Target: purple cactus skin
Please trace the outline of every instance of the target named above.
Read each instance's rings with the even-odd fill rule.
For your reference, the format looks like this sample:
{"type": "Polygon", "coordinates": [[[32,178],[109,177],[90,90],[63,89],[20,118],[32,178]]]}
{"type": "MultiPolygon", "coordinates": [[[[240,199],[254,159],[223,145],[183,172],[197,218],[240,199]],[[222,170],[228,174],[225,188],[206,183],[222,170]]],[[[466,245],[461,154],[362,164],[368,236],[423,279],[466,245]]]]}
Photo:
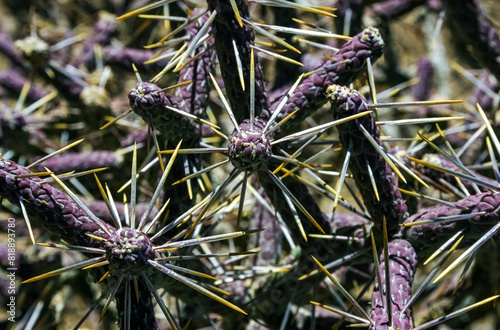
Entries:
{"type": "Polygon", "coordinates": [[[445,1],[447,13],[447,21],[450,25],[452,31],[454,31],[454,36],[459,37],[452,40],[461,39],[463,44],[472,46],[472,54],[484,67],[488,68],[498,81],[500,81],[500,61],[497,60],[500,58],[500,35],[495,26],[493,25],[479,5],[478,0],[465,0],[461,1],[453,0],[445,1]]]}
{"type": "MultiPolygon", "coordinates": [[[[217,10],[217,14],[214,21],[213,28],[216,49],[227,97],[237,121],[240,122],[244,119],[249,118],[250,110],[249,92],[250,76],[250,60],[252,49],[251,47],[254,43],[254,33],[250,26],[244,24],[240,27],[233,11],[229,0],[208,0],[208,7],[210,11],[217,10]],[[232,41],[233,39],[236,44],[241,62],[246,89],[243,92],[237,68],[237,62],[232,41]]],[[[262,70],[259,63],[258,56],[255,56],[255,113],[269,113],[269,103],[264,83],[262,70]]],[[[236,0],[236,4],[238,8],[241,18],[250,20],[247,0],[236,0]]]]}
{"type": "Polygon", "coordinates": [[[122,157],[115,152],[111,151],[90,151],[92,152],[72,153],[66,153],[52,157],[36,167],[38,171],[44,171],[44,167],[48,168],[52,171],[57,174],[74,171],[79,172],[98,168],[119,166],[123,161],[122,157]]]}
{"type": "Polygon", "coordinates": [[[132,109],[142,117],[142,115],[147,116],[143,113],[152,109],[156,112],[163,111],[165,105],[172,106],[172,102],[169,96],[166,95],[156,84],[145,82],[138,82],[134,88],[129,92],[128,96],[132,109]]]}
{"type": "Polygon", "coordinates": [[[261,120],[256,120],[252,129],[248,120],[245,120],[233,133],[229,138],[228,153],[230,160],[234,167],[244,171],[249,171],[253,172],[259,169],[272,155],[272,150],[268,136],[262,133],[266,123],[261,120]]]}
{"type": "MultiPolygon", "coordinates": [[[[12,161],[0,158],[0,195],[16,205],[22,200],[28,214],[36,219],[45,226],[47,230],[63,238],[72,244],[84,246],[99,246],[99,242],[86,235],[88,233],[100,237],[107,238],[107,234],[102,231],[68,195],[44,182],[39,177],[16,178],[17,175],[32,173],[31,171],[19,165],[12,161]]],[[[110,226],[106,225],[110,231],[115,230],[110,226]]]]}
{"type": "Polygon", "coordinates": [[[133,282],[127,279],[138,278],[137,284],[139,293],[139,299],[135,298],[135,293],[130,297],[125,297],[125,285],[121,284],[121,290],[116,295],[116,300],[119,307],[120,314],[119,318],[122,330],[124,327],[123,321],[125,318],[125,301],[129,300],[132,304],[130,318],[132,323],[130,328],[145,329],[156,329],[158,325],[154,310],[154,305],[152,301],[152,295],[148,288],[140,277],[144,275],[149,276],[153,270],[147,261],[152,260],[159,256],[153,249],[153,245],[149,238],[144,233],[128,227],[124,227],[115,231],[107,240],[104,246],[106,253],[106,258],[110,266],[109,270],[113,277],[125,276],[125,281],[129,281],[129,287],[134,291],[134,287],[133,282]]]}
{"type": "MultiPolygon", "coordinates": [[[[397,233],[400,224],[408,217],[407,208],[397,187],[397,181],[389,165],[375,149],[367,139],[359,127],[361,124],[380,145],[379,134],[372,113],[338,126],[339,135],[345,155],[346,149],[351,148],[351,157],[349,167],[366,206],[374,222],[374,228],[376,235],[381,235],[383,217],[387,219],[387,230],[390,235],[397,233]],[[381,200],[377,200],[372,187],[367,164],[370,166],[381,200]]],[[[337,85],[330,85],[326,94],[330,101],[333,114],[335,120],[348,117],[368,110],[368,104],[365,98],[357,91],[337,85]]]]}
{"type": "Polygon", "coordinates": [[[466,230],[463,243],[467,244],[476,240],[486,232],[500,220],[499,216],[500,193],[488,193],[473,195],[453,203],[457,208],[445,206],[438,206],[425,210],[419,212],[408,218],[404,223],[426,220],[441,217],[459,215],[465,215],[480,212],[487,212],[483,216],[477,215],[467,220],[440,222],[426,224],[407,227],[402,227],[402,234],[404,238],[411,242],[422,260],[430,255],[440,246],[460,230],[466,230]]]}
{"type": "MultiPolygon", "coordinates": [[[[304,79],[294,92],[284,107],[277,119],[277,122],[297,109],[300,109],[295,116],[291,118],[283,128],[282,131],[292,129],[328,101],[325,93],[328,86],[332,84],[347,85],[353,82],[363,71],[365,67],[367,59],[370,58],[373,64],[382,54],[384,43],[378,30],[373,27],[369,27],[353,37],[350,41],[343,45],[337,53],[332,56],[333,60],[328,60],[320,66],[326,68],[304,79]]],[[[269,119],[271,114],[267,111],[260,114],[261,118],[265,120],[269,119]]],[[[279,104],[280,98],[272,101],[273,106],[279,104]]]]}
{"type": "MultiPolygon", "coordinates": [[[[110,238],[98,229],[67,195],[37,178],[15,178],[16,174],[30,173],[27,169],[5,160],[0,160],[0,194],[15,204],[21,198],[31,216],[38,219],[49,229],[74,244],[105,248],[113,271],[103,285],[111,288],[121,274],[126,277],[116,294],[117,306],[120,317],[119,326],[123,328],[124,311],[131,309],[132,329],[158,328],[151,293],[143,281],[138,281],[137,293],[125,290],[125,285],[131,285],[131,277],[139,277],[146,261],[157,258],[148,237],[139,231],[128,228],[117,230],[107,226],[111,233],[110,238]],[[91,233],[105,238],[107,242],[92,240],[85,233],[91,233]],[[126,302],[132,292],[131,306],[126,302]]],[[[269,278],[252,298],[252,317],[263,321],[272,328],[279,328],[288,301],[298,305],[317,282],[319,277],[298,282],[297,278],[310,270],[310,253],[325,262],[347,254],[342,243],[311,238],[306,244],[294,224],[291,212],[283,201],[283,194],[263,172],[258,170],[267,163],[271,150],[262,131],[263,124],[271,115],[261,70],[256,56],[257,96],[257,112],[262,114],[262,121],[258,120],[251,136],[235,131],[231,137],[229,152],[233,165],[247,171],[257,171],[262,185],[290,228],[291,234],[300,248],[288,255],[295,267],[292,271],[269,278]],[[245,145],[248,138],[255,138],[257,143],[245,145]]],[[[408,329],[411,325],[411,312],[400,315],[401,307],[409,297],[417,260],[411,244],[415,246],[420,258],[426,256],[459,230],[465,230],[467,243],[480,236],[494,224],[498,223],[499,194],[489,192],[469,197],[455,203],[459,208],[438,207],[415,214],[409,221],[482,211],[487,214],[464,221],[444,222],[404,228],[398,233],[408,240],[393,239],[389,244],[394,327],[408,329]]],[[[163,106],[177,104],[183,110],[200,116],[208,100],[207,73],[212,71],[212,55],[207,52],[203,57],[182,69],[179,81],[196,80],[192,85],[178,88],[173,102],[157,85],[142,83],[131,95],[131,106],[149,123],[162,132],[162,138],[172,141],[183,139],[194,146],[200,140],[196,124],[167,110],[163,106]]],[[[354,81],[363,71],[368,56],[373,62],[382,54],[383,42],[375,28],[370,28],[357,35],[333,57],[336,65],[305,78],[299,86],[277,121],[298,108],[300,112],[282,129],[292,131],[329,99],[326,94],[327,86],[333,83],[346,85],[354,81]]],[[[239,27],[228,0],[208,0],[211,11],[217,9],[213,33],[215,37],[206,43],[215,43],[228,97],[244,133],[248,133],[248,124],[244,119],[248,117],[249,55],[254,36],[248,25],[239,27]],[[235,40],[242,60],[247,91],[243,92],[238,78],[231,37],[235,40]]],[[[356,125],[362,123],[378,141],[378,133],[370,115],[340,127],[343,146],[346,147],[347,133],[363,150],[363,161],[368,158],[374,161],[370,166],[375,172],[384,205],[379,211],[376,206],[369,207],[375,222],[376,230],[380,230],[380,213],[393,212],[393,221],[389,225],[393,233],[398,232],[397,224],[406,217],[405,207],[400,195],[395,194],[396,180],[390,170],[371,149],[356,125]]],[[[283,182],[325,230],[342,235],[351,235],[359,239],[347,248],[358,250],[366,246],[367,221],[339,213],[334,215],[333,221],[319,210],[316,198],[300,183],[288,177],[283,182]]],[[[113,45],[104,48],[104,62],[121,65],[130,71],[131,64],[157,71],[163,64],[142,65],[155,52],[121,47],[113,45]]],[[[80,104],[82,87],[57,72],[53,81],[42,72],[47,66],[41,61],[39,71],[35,73],[55,85],[62,97],[80,104]]],[[[406,5],[422,4],[424,0],[389,0],[371,7],[381,17],[394,17],[407,11],[406,5]]],[[[388,319],[383,310],[383,288],[375,288],[372,304],[372,317],[376,323],[375,329],[388,329],[388,319]]],[[[494,43],[499,33],[487,27],[489,57],[498,57],[494,43]]],[[[92,36],[89,44],[107,45],[112,32],[105,27],[105,33],[92,36]]],[[[349,111],[362,111],[367,100],[356,98],[347,100],[349,111]]],[[[30,66],[15,49],[11,56],[12,62],[27,72],[30,66]]],[[[353,160],[351,168],[355,177],[366,176],[362,161],[353,160]]],[[[247,0],[236,0],[241,17],[249,18],[247,0]]],[[[81,57],[72,62],[90,62],[91,47],[85,46],[81,57]]],[[[371,188],[364,180],[363,200],[368,204],[373,203],[373,194],[367,195],[371,188]]],[[[183,298],[187,295],[182,288],[168,288],[170,294],[183,298]]],[[[300,215],[307,233],[317,232],[309,221],[300,215]]],[[[26,127],[30,124],[14,117],[14,127],[26,127]]],[[[365,266],[373,261],[367,253],[359,262],[365,266]]],[[[273,247],[270,243],[265,250],[269,259],[273,259],[273,247]]],[[[176,180],[185,175],[173,167],[172,172],[176,180]]],[[[448,1],[450,10],[461,10],[454,1],[448,1]]],[[[359,0],[341,0],[341,4],[361,4],[359,0]]],[[[379,275],[384,279],[386,263],[383,259],[379,275]]],[[[268,232],[263,232],[264,240],[277,237],[268,232]]],[[[235,320],[220,313],[229,322],[234,322],[233,327],[240,326],[235,320]]],[[[192,37],[198,27],[188,28],[188,37],[192,37]]],[[[473,51],[481,52],[485,49],[473,43],[473,51]]],[[[6,49],[4,39],[0,37],[0,49],[6,49]]],[[[201,304],[209,310],[217,309],[209,304],[201,304]]],[[[297,325],[296,318],[285,326],[297,325]]],[[[326,61],[321,67],[332,65],[333,61],[326,61]]],[[[475,0],[466,0],[467,4],[478,4],[475,0]]],[[[466,20],[470,20],[473,12],[469,10],[466,20]]],[[[276,96],[275,106],[284,92],[276,96]]],[[[498,74],[498,62],[492,69],[498,74]]],[[[360,19],[354,28],[361,28],[360,19]]],[[[141,136],[145,138],[148,134],[143,131],[141,136]]],[[[415,96],[418,100],[428,96],[415,96]]],[[[484,18],[482,11],[477,17],[484,18]]],[[[187,196],[184,191],[179,197],[187,196]]],[[[97,24],[94,31],[100,31],[97,24]]],[[[49,60],[61,60],[54,57],[49,60]]]]}
{"type": "MultiPolygon", "coordinates": [[[[383,330],[394,329],[408,330],[412,329],[411,309],[406,309],[405,314],[400,313],[403,308],[411,297],[412,289],[412,284],[414,279],[417,263],[417,255],[413,247],[408,241],[401,239],[394,239],[388,243],[390,275],[391,305],[392,303],[392,329],[390,326],[387,311],[383,308],[386,301],[386,296],[385,288],[382,293],[377,281],[376,282],[372,299],[372,306],[371,317],[376,324],[369,329],[383,330]]],[[[382,253],[378,277],[380,275],[382,286],[385,287],[385,270],[387,263],[382,253]]]]}
{"type": "Polygon", "coordinates": [[[145,82],[139,82],[128,94],[130,105],[136,114],[142,117],[144,121],[151,125],[160,132],[163,138],[173,143],[178,143],[181,139],[189,145],[191,143],[198,138],[198,131],[191,120],[173,112],[165,108],[165,106],[175,106],[171,98],[164,93],[156,84],[145,82]]]}

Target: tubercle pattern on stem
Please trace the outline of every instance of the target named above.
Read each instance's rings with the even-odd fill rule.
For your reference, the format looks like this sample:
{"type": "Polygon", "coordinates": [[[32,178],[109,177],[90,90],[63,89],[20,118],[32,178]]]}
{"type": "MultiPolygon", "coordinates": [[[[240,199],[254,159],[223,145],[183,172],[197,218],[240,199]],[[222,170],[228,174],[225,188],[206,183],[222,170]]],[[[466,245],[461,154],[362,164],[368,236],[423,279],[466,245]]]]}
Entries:
{"type": "Polygon", "coordinates": [[[197,130],[191,120],[178,114],[173,112],[165,107],[175,107],[175,104],[171,97],[166,94],[162,89],[155,84],[147,82],[139,82],[128,94],[130,105],[134,111],[140,116],[150,125],[159,131],[165,139],[173,143],[177,143],[182,139],[185,141],[192,141],[198,137],[197,130]]]}
{"type": "Polygon", "coordinates": [[[418,212],[407,219],[405,223],[428,220],[440,217],[444,217],[458,215],[464,215],[482,212],[486,213],[483,215],[477,215],[467,220],[429,223],[425,224],[406,227],[402,227],[402,234],[404,238],[411,242],[420,256],[424,257],[430,255],[435,249],[441,245],[455,233],[461,230],[465,230],[465,239],[470,241],[475,240],[480,237],[493,225],[499,222],[499,217],[500,193],[495,193],[488,192],[480,194],[472,195],[453,203],[457,207],[438,206],[418,212]]]}
{"type": "Polygon", "coordinates": [[[376,324],[369,329],[395,329],[408,330],[413,328],[411,313],[410,309],[406,309],[403,314],[400,313],[410,298],[412,293],[412,286],[418,262],[417,255],[412,245],[407,241],[403,239],[394,239],[388,243],[389,261],[384,260],[384,254],[382,254],[378,276],[381,278],[383,289],[379,287],[377,280],[375,286],[372,298],[372,306],[371,317],[376,324]],[[387,313],[386,303],[385,276],[385,267],[390,267],[390,277],[391,295],[390,299],[392,306],[392,324],[389,324],[389,319],[387,313]]]}
{"type": "MultiPolygon", "coordinates": [[[[106,238],[107,234],[102,231],[68,195],[60,190],[53,187],[38,177],[34,177],[16,178],[17,175],[28,174],[32,172],[10,160],[0,159],[0,191],[1,195],[15,205],[19,205],[19,199],[21,199],[29,215],[36,217],[48,230],[59,236],[63,237],[68,241],[73,244],[85,246],[99,246],[96,240],[86,235],[87,233],[96,236],[106,238]]],[[[108,229],[113,227],[106,224],[108,229]]]]}
{"type": "MultiPolygon", "coordinates": [[[[304,79],[285,105],[281,113],[278,117],[278,121],[285,117],[297,109],[301,109],[288,122],[286,129],[292,128],[309,116],[321,106],[329,100],[325,95],[328,86],[334,84],[346,86],[355,80],[364,70],[368,57],[374,63],[383,53],[384,42],[377,28],[373,27],[368,27],[355,36],[340,48],[338,52],[332,55],[332,60],[327,60],[318,68],[318,72],[312,74],[304,79]]],[[[267,112],[263,112],[259,115],[264,119],[270,118],[271,114],[267,112]]],[[[278,104],[281,98],[272,101],[272,105],[278,104]]]]}
{"type": "MultiPolygon", "coordinates": [[[[382,220],[385,216],[387,222],[387,229],[390,235],[397,233],[400,224],[408,217],[407,208],[397,187],[397,181],[393,172],[389,165],[368,141],[362,132],[360,126],[365,128],[378,144],[380,144],[380,135],[372,113],[362,117],[338,126],[339,136],[344,150],[350,147],[352,152],[350,164],[350,168],[357,186],[363,198],[365,205],[373,219],[376,231],[379,235],[382,230],[382,220]],[[373,188],[369,183],[371,181],[367,164],[370,165],[380,198],[376,198],[373,188]]],[[[334,118],[338,119],[368,110],[368,104],[365,98],[357,91],[337,85],[330,85],[326,94],[330,101],[334,118]]]]}

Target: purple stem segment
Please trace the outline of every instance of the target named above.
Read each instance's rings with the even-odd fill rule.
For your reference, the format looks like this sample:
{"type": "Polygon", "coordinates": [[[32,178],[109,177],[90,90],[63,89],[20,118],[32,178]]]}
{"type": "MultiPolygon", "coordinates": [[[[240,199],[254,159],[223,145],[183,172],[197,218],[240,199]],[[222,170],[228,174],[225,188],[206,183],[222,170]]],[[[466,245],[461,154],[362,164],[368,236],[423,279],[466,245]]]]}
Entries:
{"type": "Polygon", "coordinates": [[[460,220],[435,222],[402,228],[402,234],[404,238],[411,242],[422,259],[430,255],[440,246],[460,230],[466,230],[463,244],[469,244],[479,238],[500,220],[500,193],[493,193],[489,192],[471,196],[453,203],[457,207],[452,207],[441,205],[420,212],[415,214],[406,220],[405,223],[427,220],[443,217],[455,216],[471,214],[481,212],[485,212],[485,214],[472,216],[468,219],[460,220]]]}
{"type": "MultiPolygon", "coordinates": [[[[366,129],[376,142],[380,144],[379,132],[372,113],[338,126],[339,135],[344,153],[351,147],[351,157],[349,167],[366,206],[374,222],[374,228],[377,238],[382,232],[382,225],[384,216],[387,222],[387,229],[390,236],[399,231],[399,225],[408,217],[407,208],[397,187],[397,181],[391,168],[368,140],[360,129],[361,125],[366,129]],[[370,168],[379,194],[379,201],[376,197],[371,181],[370,173],[367,164],[370,168]]],[[[359,92],[337,85],[331,85],[327,91],[327,96],[330,100],[334,119],[336,120],[364,112],[369,110],[367,101],[359,92]]]]}
{"type": "MultiPolygon", "coordinates": [[[[325,61],[318,69],[319,71],[305,78],[296,89],[276,119],[278,121],[290,114],[297,109],[301,109],[283,126],[282,130],[289,130],[295,127],[301,123],[315,111],[328,101],[326,94],[327,87],[332,84],[347,85],[353,82],[364,70],[368,57],[373,64],[382,54],[384,43],[378,30],[373,27],[369,27],[353,37],[350,41],[343,45],[337,53],[332,55],[332,60],[325,61]]],[[[264,112],[260,114],[261,118],[268,120],[271,116],[271,112],[264,112]]],[[[274,109],[281,100],[281,97],[271,101],[274,109]]]]}
{"type": "Polygon", "coordinates": [[[122,161],[122,157],[114,151],[92,151],[88,152],[74,153],[66,153],[52,157],[36,167],[38,171],[45,171],[44,167],[48,168],[52,171],[57,174],[74,171],[79,172],[98,168],[118,166],[122,161]]]}
{"type": "MultiPolygon", "coordinates": [[[[100,247],[100,242],[85,235],[90,234],[104,238],[108,237],[68,195],[62,191],[53,187],[38,177],[33,177],[15,178],[19,175],[32,173],[25,167],[19,165],[12,161],[0,158],[0,195],[4,198],[8,199],[13,205],[19,205],[20,198],[29,216],[36,219],[45,226],[47,230],[59,236],[68,242],[75,245],[100,247]]],[[[104,224],[111,233],[115,230],[112,226],[104,224]]]]}
{"type": "Polygon", "coordinates": [[[394,239],[388,243],[388,249],[390,273],[390,283],[392,314],[392,328],[388,318],[387,309],[384,307],[387,302],[386,297],[385,282],[385,270],[387,263],[382,253],[378,276],[383,287],[382,291],[376,280],[372,300],[372,306],[371,317],[376,324],[369,329],[383,330],[394,329],[408,330],[412,328],[411,310],[407,308],[402,315],[401,311],[411,297],[412,289],[412,284],[414,279],[417,263],[417,255],[413,247],[408,241],[401,239],[394,239]]]}

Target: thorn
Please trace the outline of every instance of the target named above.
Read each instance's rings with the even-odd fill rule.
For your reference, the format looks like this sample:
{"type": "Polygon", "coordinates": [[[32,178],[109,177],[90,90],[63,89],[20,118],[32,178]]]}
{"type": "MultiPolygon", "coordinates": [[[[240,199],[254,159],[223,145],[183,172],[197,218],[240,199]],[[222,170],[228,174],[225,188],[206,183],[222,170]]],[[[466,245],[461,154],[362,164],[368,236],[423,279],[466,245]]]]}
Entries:
{"type": "Polygon", "coordinates": [[[462,120],[466,117],[437,117],[435,118],[426,118],[404,119],[400,120],[382,121],[378,121],[377,120],[376,125],[380,126],[387,125],[402,125],[423,124],[442,122],[456,120],[462,120]]]}
{"type": "Polygon", "coordinates": [[[319,37],[332,38],[344,40],[349,40],[353,38],[341,35],[328,32],[321,32],[301,29],[285,27],[283,26],[270,25],[258,23],[253,23],[257,26],[263,27],[284,33],[288,33],[296,35],[303,35],[315,37],[319,37]]]}
{"type": "MultiPolygon", "coordinates": [[[[384,256],[384,261],[385,265],[384,269],[385,273],[386,305],[386,312],[388,316],[388,323],[391,328],[393,324],[392,303],[391,283],[390,272],[390,262],[388,244],[388,238],[387,225],[385,215],[383,218],[383,234],[384,256]]],[[[382,288],[379,289],[382,290],[382,288]]]]}
{"type": "MultiPolygon", "coordinates": [[[[270,170],[266,168],[266,171],[275,183],[282,191],[292,202],[311,222],[314,226],[324,234],[325,234],[324,230],[321,227],[305,208],[288,189],[284,183],[274,174],[270,170]]],[[[302,234],[306,237],[305,234],[302,234]]],[[[306,239],[307,242],[307,238],[304,239],[306,239]]]]}
{"type": "Polygon", "coordinates": [[[419,199],[423,199],[435,202],[439,204],[444,205],[451,208],[460,209],[466,209],[463,207],[461,207],[453,203],[449,202],[433,197],[426,195],[424,195],[421,193],[414,192],[402,189],[403,188],[398,188],[398,190],[405,194],[415,197],[419,199]]]}
{"type": "Polygon", "coordinates": [[[149,289],[155,298],[156,301],[169,323],[172,328],[176,330],[180,328],[178,326],[169,310],[166,306],[163,300],[152,283],[151,282],[145,273],[143,273],[142,277],[144,280],[149,289]]]}
{"type": "Polygon", "coordinates": [[[500,184],[496,185],[494,185],[486,181],[482,181],[481,179],[465,174],[458,172],[436,165],[427,162],[411,157],[407,157],[408,159],[417,163],[433,169],[437,170],[441,172],[447,173],[453,176],[459,177],[494,190],[498,190],[500,188],[500,184]]]}
{"type": "MultiPolygon", "coordinates": [[[[382,281],[380,274],[380,261],[378,255],[375,239],[372,229],[370,232],[372,247],[373,256],[374,262],[375,272],[380,292],[381,291],[383,290],[382,281]]],[[[386,311],[387,309],[386,300],[382,300],[383,306],[386,311]]]]}
{"type": "Polygon", "coordinates": [[[339,314],[343,316],[363,323],[367,324],[371,323],[369,321],[365,319],[355,315],[336,308],[332,307],[319,303],[311,301],[310,302],[310,303],[316,306],[318,306],[332,312],[339,314]]]}
{"type": "Polygon", "coordinates": [[[101,315],[100,313],[99,324],[102,320],[102,319],[106,312],[111,302],[115,296],[123,280],[124,276],[120,276],[115,285],[113,288],[112,292],[111,292],[105,305],[102,310],[101,315]]]}
{"type": "MultiPolygon", "coordinates": [[[[254,50],[255,49],[251,48],[250,59],[250,112],[250,130],[252,131],[254,127],[255,119],[255,57],[254,50]]],[[[243,75],[241,73],[240,79],[243,79],[243,75]]],[[[243,88],[244,91],[244,84],[242,84],[243,88]]],[[[238,59],[238,63],[241,64],[239,61],[238,59]]],[[[234,43],[235,47],[237,46],[234,43]]],[[[235,50],[236,52],[236,47],[235,50]]]]}
{"type": "Polygon", "coordinates": [[[367,168],[370,179],[371,184],[374,191],[375,196],[378,202],[380,202],[380,199],[377,186],[373,174],[372,170],[370,166],[367,158],[365,158],[367,168]]]}
{"type": "Polygon", "coordinates": [[[236,230],[239,230],[242,216],[244,203],[245,199],[246,189],[247,185],[247,181],[249,173],[250,172],[246,171],[244,173],[244,178],[242,182],[242,186],[240,196],[240,200],[238,210],[237,222],[236,226],[236,230]]]}
{"type": "Polygon", "coordinates": [[[375,149],[387,163],[391,168],[398,176],[404,183],[408,183],[402,174],[392,161],[390,157],[389,157],[384,149],[379,145],[365,128],[360,124],[359,127],[364,134],[365,136],[375,149]]]}
{"type": "Polygon", "coordinates": [[[267,133],[271,132],[275,129],[273,128],[270,129],[270,125],[274,124],[275,121],[277,117],[278,116],[288,100],[293,94],[295,90],[298,86],[300,82],[303,78],[304,74],[301,74],[294,84],[280,102],[279,104],[266,124],[266,125],[263,130],[263,133],[267,133]]]}
{"type": "Polygon", "coordinates": [[[240,308],[226,300],[218,296],[191,280],[167,268],[163,265],[159,263],[152,260],[148,260],[148,263],[158,270],[186,285],[199,292],[218,302],[223,304],[247,316],[247,313],[240,308]]]}
{"type": "Polygon", "coordinates": [[[131,191],[130,195],[131,200],[130,205],[130,213],[129,217],[131,222],[131,228],[135,229],[136,228],[135,223],[135,210],[137,194],[137,149],[136,142],[134,142],[133,157],[132,156],[131,187],[131,191]]]}
{"type": "Polygon", "coordinates": [[[19,194],[18,198],[20,207],[27,226],[28,227],[29,235],[33,245],[36,245],[35,240],[31,224],[25,207],[21,196],[19,194]]]}
{"type": "Polygon", "coordinates": [[[366,61],[368,77],[368,81],[373,104],[373,106],[377,106],[377,99],[376,88],[373,71],[372,65],[370,57],[367,57],[366,61]]]}
{"type": "Polygon", "coordinates": [[[470,247],[458,258],[444,271],[431,283],[435,283],[440,280],[455,268],[459,264],[472,254],[475,251],[480,247],[487,241],[497,233],[500,228],[500,222],[492,228],[470,247]]]}
{"type": "MultiPolygon", "coordinates": [[[[285,141],[297,139],[302,136],[318,131],[319,131],[336,126],[372,113],[372,111],[367,111],[365,112],[359,113],[351,116],[320,125],[295,133],[280,139],[272,141],[270,145],[274,145],[285,141]]],[[[276,111],[272,114],[276,113],[276,111]]]]}
{"type": "Polygon", "coordinates": [[[174,0],[162,0],[137,9],[125,14],[118,17],[117,20],[122,20],[142,13],[152,9],[157,8],[164,5],[176,1],[174,0]]]}
{"type": "Polygon", "coordinates": [[[24,114],[29,114],[56,97],[59,94],[55,91],[43,97],[37,101],[32,104],[21,111],[24,114]]]}
{"type": "Polygon", "coordinates": [[[341,293],[352,305],[360,314],[364,316],[365,320],[369,322],[370,324],[374,325],[374,322],[367,313],[354,298],[350,295],[348,291],[343,288],[343,287],[338,281],[320,262],[313,256],[312,257],[315,262],[320,268],[327,276],[332,282],[337,290],[339,290],[341,293]]]}
{"type": "MultiPolygon", "coordinates": [[[[111,232],[108,229],[103,221],[94,215],[86,205],[56,176],[57,175],[51,174],[51,178],[62,187],[62,188],[71,199],[80,207],[93,223],[97,225],[101,230],[109,236],[111,236],[111,232]]],[[[46,167],[45,170],[49,171],[46,167]]]]}
{"type": "Polygon", "coordinates": [[[336,192],[334,200],[332,209],[332,213],[334,213],[337,207],[339,200],[340,196],[340,192],[344,183],[346,175],[350,160],[352,147],[352,139],[350,139],[350,142],[348,147],[346,151],[345,159],[343,164],[339,179],[336,186],[335,190],[336,192]]]}
{"type": "Polygon", "coordinates": [[[235,0],[230,0],[230,3],[236,18],[240,27],[243,27],[243,23],[235,0]]]}
{"type": "MultiPolygon", "coordinates": [[[[416,291],[414,292],[409,300],[403,308],[399,314],[403,314],[414,302],[431,282],[437,273],[440,267],[446,262],[448,258],[456,249],[462,240],[464,236],[462,235],[455,243],[446,254],[439,262],[429,274],[416,291]]],[[[453,239],[448,240],[441,248],[445,249],[444,245],[450,244],[463,232],[461,231],[451,238],[453,239]]]]}
{"type": "Polygon", "coordinates": [[[172,184],[173,185],[179,184],[186,181],[191,179],[200,175],[208,172],[229,162],[229,159],[227,159],[219,163],[214,164],[208,167],[197,172],[191,174],[187,176],[182,179],[177,181],[172,184]]]}
{"type": "Polygon", "coordinates": [[[127,116],[133,112],[132,108],[131,110],[130,108],[129,110],[115,118],[114,118],[110,121],[98,129],[101,130],[102,130],[110,126],[115,123],[119,120],[127,116]]]}
{"type": "Polygon", "coordinates": [[[114,204],[112,205],[110,200],[107,195],[100,181],[95,173],[94,172],[94,176],[99,190],[108,209],[112,217],[114,224],[116,228],[121,228],[120,218],[119,217],[118,213],[114,204]]]}
{"type": "Polygon", "coordinates": [[[214,10],[208,18],[206,22],[204,24],[199,30],[195,37],[191,40],[189,45],[187,49],[182,55],[173,71],[174,72],[176,72],[180,70],[182,65],[188,56],[190,56],[198,46],[199,41],[205,36],[215,17],[218,11],[214,10]]]}
{"type": "Polygon", "coordinates": [[[239,126],[229,104],[223,94],[215,79],[211,73],[209,73],[210,77],[223,104],[225,109],[229,116],[234,126],[238,131],[239,133],[240,129],[239,126]]]}
{"type": "Polygon", "coordinates": [[[52,271],[46,273],[29,279],[22,282],[23,284],[33,282],[47,278],[51,277],[56,276],[65,272],[91,265],[95,263],[100,262],[106,259],[105,255],[99,257],[93,258],[91,259],[76,263],[72,265],[68,266],[52,271]]]}
{"type": "Polygon", "coordinates": [[[414,330],[424,330],[453,318],[469,311],[487,303],[496,299],[500,296],[500,295],[496,295],[491,297],[490,297],[479,302],[468,306],[459,310],[424,324],[414,328],[414,330]]]}
{"type": "MultiPolygon", "coordinates": [[[[43,157],[27,166],[25,167],[28,168],[28,169],[45,161],[77,145],[83,141],[84,141],[84,139],[80,139],[58,150],[53,152],[48,155],[43,157]]],[[[46,172],[50,172],[52,171],[48,171],[46,172]]]]}
{"type": "Polygon", "coordinates": [[[286,48],[291,50],[299,54],[302,54],[299,50],[283,40],[283,39],[279,38],[266,30],[260,27],[251,21],[244,19],[243,20],[244,22],[252,27],[253,30],[267,37],[278,44],[282,45],[286,48]]]}
{"type": "Polygon", "coordinates": [[[252,45],[250,45],[251,48],[263,53],[271,56],[279,60],[281,60],[289,63],[294,64],[298,66],[303,66],[303,64],[302,63],[282,55],[280,55],[274,52],[252,45]]]}
{"type": "Polygon", "coordinates": [[[170,159],[164,172],[163,173],[155,191],[151,199],[147,209],[144,213],[140,221],[138,228],[139,231],[142,231],[145,224],[148,219],[151,212],[159,197],[163,190],[163,187],[169,174],[175,160],[177,156],[179,150],[182,143],[182,139],[177,145],[175,150],[170,159]]]}

